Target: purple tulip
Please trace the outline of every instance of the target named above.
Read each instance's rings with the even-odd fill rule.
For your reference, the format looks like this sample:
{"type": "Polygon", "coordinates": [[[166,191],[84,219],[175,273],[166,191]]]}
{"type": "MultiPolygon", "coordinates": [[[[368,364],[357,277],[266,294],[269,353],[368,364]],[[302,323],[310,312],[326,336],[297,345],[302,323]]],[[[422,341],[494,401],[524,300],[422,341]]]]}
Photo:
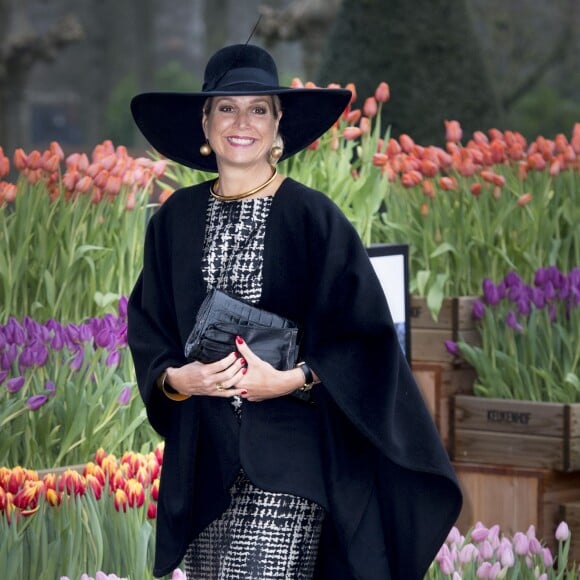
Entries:
{"type": "Polygon", "coordinates": [[[539,268],[535,273],[534,278],[534,282],[535,286],[540,287],[544,286],[548,278],[547,270],[543,268],[539,268]]]}
{"type": "Polygon", "coordinates": [[[451,340],[446,340],[444,344],[446,349],[451,355],[458,356],[461,354],[457,343],[451,340]]]}
{"type": "Polygon", "coordinates": [[[118,309],[119,317],[124,318],[128,317],[127,316],[128,302],[128,297],[126,296],[122,296],[119,301],[118,305],[118,309]]]}
{"type": "Polygon", "coordinates": [[[84,360],[84,351],[81,347],[77,347],[75,356],[74,357],[70,363],[70,367],[74,370],[79,371],[83,364],[84,360]]]}
{"type": "Polygon", "coordinates": [[[54,336],[52,337],[51,344],[51,348],[56,351],[61,351],[64,347],[65,341],[63,335],[62,329],[59,329],[54,331],[54,336]]]}
{"type": "Polygon", "coordinates": [[[528,299],[526,298],[519,298],[516,305],[519,313],[519,314],[523,315],[527,315],[531,312],[530,303],[528,299]]]}
{"type": "Polygon", "coordinates": [[[513,311],[509,311],[506,318],[506,323],[508,327],[513,329],[519,332],[523,332],[523,328],[517,321],[517,319],[515,314],[513,311]]]}
{"type": "Polygon", "coordinates": [[[101,330],[95,335],[94,339],[95,345],[101,348],[105,348],[109,349],[113,347],[115,343],[115,337],[113,332],[108,328],[106,328],[101,330]]]}
{"type": "Polygon", "coordinates": [[[549,301],[553,300],[556,296],[556,294],[555,289],[553,284],[549,279],[546,284],[545,284],[543,288],[546,299],[549,301]]]}
{"type": "Polygon", "coordinates": [[[110,352],[106,359],[106,366],[110,367],[113,366],[118,366],[120,362],[120,355],[119,351],[115,350],[115,351],[110,352]]]}
{"type": "Polygon", "coordinates": [[[497,287],[490,279],[487,278],[483,280],[482,285],[485,302],[489,305],[495,305],[499,303],[500,299],[497,287]]]}
{"type": "Polygon", "coordinates": [[[476,320],[480,320],[484,318],[485,314],[485,306],[482,301],[478,299],[474,302],[473,307],[473,316],[476,320]]]}
{"type": "Polygon", "coordinates": [[[538,309],[543,309],[546,303],[545,296],[542,290],[538,288],[534,288],[532,291],[532,295],[531,299],[534,305],[538,309]]]}
{"type": "Polygon", "coordinates": [[[14,394],[20,391],[24,385],[25,381],[24,377],[19,376],[9,379],[6,383],[6,388],[9,392],[14,394]]]}
{"type": "Polygon", "coordinates": [[[504,281],[506,286],[509,287],[517,287],[522,285],[523,283],[521,279],[514,271],[511,271],[505,276],[504,281]]]}
{"type": "Polygon", "coordinates": [[[5,336],[4,332],[3,327],[0,327],[0,351],[3,351],[5,348],[7,344],[6,336],[5,336]]]}
{"type": "Polygon", "coordinates": [[[54,382],[49,380],[45,383],[45,392],[47,392],[49,397],[55,396],[56,392],[56,386],[54,382]]]}
{"type": "Polygon", "coordinates": [[[8,375],[8,371],[3,370],[1,371],[0,372],[0,384],[2,384],[8,375]]]}
{"type": "Polygon", "coordinates": [[[48,397],[45,395],[35,395],[28,398],[26,402],[27,405],[31,411],[36,411],[41,407],[48,401],[48,397]]]}
{"type": "Polygon", "coordinates": [[[123,389],[120,394],[118,398],[118,403],[121,405],[126,405],[130,402],[131,398],[131,387],[127,385],[123,389]]]}

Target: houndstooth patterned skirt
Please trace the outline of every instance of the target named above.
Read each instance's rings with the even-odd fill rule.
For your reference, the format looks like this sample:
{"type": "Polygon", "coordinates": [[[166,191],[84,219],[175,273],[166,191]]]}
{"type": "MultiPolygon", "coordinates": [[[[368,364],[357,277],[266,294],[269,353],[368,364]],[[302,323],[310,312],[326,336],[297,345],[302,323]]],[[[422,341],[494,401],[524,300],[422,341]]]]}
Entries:
{"type": "MultiPolygon", "coordinates": [[[[255,487],[242,470],[230,491],[232,500],[229,508],[194,539],[187,550],[184,561],[187,580],[309,580],[313,577],[320,534],[325,513],[322,507],[308,499],[287,494],[267,492],[255,487]]],[[[266,197],[233,202],[210,200],[207,216],[202,271],[208,287],[218,286],[252,302],[257,302],[261,296],[263,247],[266,220],[270,210],[272,198],[266,197]]],[[[243,421],[243,404],[239,398],[231,402],[238,420],[243,421]]]]}
{"type": "Polygon", "coordinates": [[[254,486],[242,471],[232,488],[232,502],[229,509],[203,531],[190,545],[184,560],[187,580],[309,580],[313,577],[321,528],[325,511],[315,503],[292,495],[266,492],[254,486]]]}

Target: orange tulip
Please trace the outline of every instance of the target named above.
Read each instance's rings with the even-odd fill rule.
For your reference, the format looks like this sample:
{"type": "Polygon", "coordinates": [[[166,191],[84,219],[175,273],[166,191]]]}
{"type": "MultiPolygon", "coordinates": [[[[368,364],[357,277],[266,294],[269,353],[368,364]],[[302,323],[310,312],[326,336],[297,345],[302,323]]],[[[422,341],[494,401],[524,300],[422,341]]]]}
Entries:
{"type": "Polygon", "coordinates": [[[8,175],[10,168],[10,162],[8,158],[4,154],[2,147],[0,147],[0,179],[8,175]]]}
{"type": "Polygon", "coordinates": [[[429,207],[427,203],[423,202],[420,207],[420,214],[425,217],[426,216],[429,214],[429,207]]]}
{"type": "Polygon", "coordinates": [[[93,181],[90,176],[86,175],[80,179],[76,184],[74,190],[80,193],[87,193],[93,186],[93,181]]]}
{"type": "Polygon", "coordinates": [[[350,103],[352,104],[357,98],[357,94],[356,87],[354,83],[347,83],[345,87],[345,88],[351,92],[351,96],[350,103]]]}
{"type": "Polygon", "coordinates": [[[396,155],[400,154],[402,150],[400,145],[396,139],[392,138],[390,138],[387,146],[386,153],[390,156],[388,157],[393,157],[396,155]]]}
{"type": "Polygon", "coordinates": [[[479,197],[481,193],[482,187],[481,183],[477,182],[471,185],[469,189],[472,195],[477,198],[479,197]]]}
{"type": "Polygon", "coordinates": [[[390,86],[384,81],[379,83],[374,95],[377,102],[382,103],[388,102],[390,98],[390,86]]]}
{"type": "Polygon", "coordinates": [[[161,193],[159,197],[159,203],[163,204],[172,194],[173,190],[166,188],[161,193]]]}
{"type": "Polygon", "coordinates": [[[17,189],[16,185],[10,183],[4,182],[0,182],[0,202],[13,203],[16,199],[17,193],[17,189]]]}
{"type": "Polygon", "coordinates": [[[556,159],[551,162],[549,170],[549,174],[553,177],[559,174],[561,170],[561,165],[560,160],[556,159]]]}
{"type": "Polygon", "coordinates": [[[15,150],[13,158],[14,166],[20,171],[22,171],[28,167],[28,157],[22,148],[19,148],[15,150]]]}
{"type": "Polygon", "coordinates": [[[543,171],[546,166],[546,161],[540,153],[534,153],[528,156],[528,168],[533,169],[539,171],[543,171]]]}
{"type": "Polygon", "coordinates": [[[69,170],[62,176],[62,181],[64,186],[66,190],[70,191],[74,191],[76,184],[80,177],[79,172],[75,169],[69,170]]]}
{"type": "Polygon", "coordinates": [[[439,186],[445,191],[456,191],[457,189],[457,181],[452,177],[441,177],[439,180],[439,186]]]}
{"type": "Polygon", "coordinates": [[[422,190],[424,195],[432,199],[435,198],[435,189],[432,181],[428,180],[424,180],[422,184],[422,190]]]}
{"type": "Polygon", "coordinates": [[[399,138],[399,142],[403,151],[406,153],[410,153],[412,151],[415,144],[413,140],[410,136],[406,134],[402,134],[399,138]]]}
{"type": "Polygon", "coordinates": [[[59,144],[55,141],[50,142],[50,151],[52,154],[57,156],[59,160],[60,161],[64,160],[64,153],[62,149],[59,144]]]}
{"type": "Polygon", "coordinates": [[[92,474],[87,474],[86,479],[87,487],[92,491],[96,499],[99,500],[101,497],[103,489],[103,485],[96,476],[92,474]]]}
{"type": "Polygon", "coordinates": [[[533,198],[532,194],[528,192],[529,193],[525,193],[520,196],[519,197],[517,202],[518,206],[523,207],[529,203],[533,198]]]}
{"type": "Polygon", "coordinates": [[[348,123],[353,125],[357,123],[360,119],[362,115],[362,111],[359,109],[355,109],[348,111],[345,115],[345,119],[348,123]]]}
{"type": "Polygon", "coordinates": [[[473,133],[473,139],[475,143],[480,144],[486,145],[490,142],[489,141],[488,137],[481,131],[477,131],[473,133]]]}
{"type": "Polygon", "coordinates": [[[125,493],[127,494],[128,502],[130,507],[140,507],[144,504],[145,500],[145,495],[143,486],[138,480],[134,479],[130,479],[126,482],[125,489],[125,493]]]}
{"type": "Polygon", "coordinates": [[[451,142],[460,142],[462,137],[462,130],[459,122],[454,120],[449,121],[445,119],[446,137],[446,141],[451,142]]]}
{"type": "Polygon", "coordinates": [[[58,170],[60,164],[60,160],[58,156],[53,154],[47,151],[43,156],[41,160],[42,168],[46,171],[50,173],[55,172],[58,170]]]}
{"type": "Polygon", "coordinates": [[[438,173],[439,169],[438,165],[432,161],[428,159],[424,159],[420,161],[420,170],[422,174],[426,177],[434,177],[438,173]]]}
{"type": "Polygon", "coordinates": [[[411,172],[404,173],[401,177],[401,181],[402,185],[406,188],[410,188],[415,186],[422,182],[422,176],[420,172],[416,171],[409,171],[411,172]]]}
{"type": "Polygon", "coordinates": [[[84,495],[86,488],[86,480],[81,474],[76,471],[68,468],[59,478],[57,488],[60,491],[65,492],[69,495],[84,495]]]}

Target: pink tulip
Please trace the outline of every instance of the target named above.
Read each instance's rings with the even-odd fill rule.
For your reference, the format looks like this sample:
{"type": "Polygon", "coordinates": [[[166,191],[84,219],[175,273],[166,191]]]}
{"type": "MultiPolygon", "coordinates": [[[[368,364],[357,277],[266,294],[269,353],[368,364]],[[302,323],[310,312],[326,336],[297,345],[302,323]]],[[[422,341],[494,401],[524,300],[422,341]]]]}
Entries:
{"type": "Polygon", "coordinates": [[[459,553],[459,562],[464,565],[468,564],[473,561],[477,559],[479,555],[479,552],[476,546],[470,543],[469,543],[462,547],[459,553]]]}
{"type": "Polygon", "coordinates": [[[481,542],[487,539],[489,531],[486,527],[481,524],[477,525],[477,523],[471,534],[472,540],[476,542],[481,542]]]}
{"type": "Polygon", "coordinates": [[[375,97],[368,97],[365,101],[363,108],[363,112],[367,117],[371,118],[377,115],[378,110],[378,106],[377,101],[375,97]]]}
{"type": "Polygon", "coordinates": [[[513,544],[516,554],[523,556],[527,554],[529,550],[530,541],[526,535],[521,532],[516,532],[513,539],[513,544]]]}
{"type": "Polygon", "coordinates": [[[542,549],[542,555],[544,564],[546,568],[548,568],[552,567],[554,562],[553,557],[549,548],[546,547],[542,549]]]}
{"type": "Polygon", "coordinates": [[[489,573],[493,565],[489,562],[483,562],[478,568],[476,572],[476,574],[477,578],[481,579],[485,579],[489,578],[489,573]]]}
{"type": "Polygon", "coordinates": [[[556,530],[555,536],[556,538],[559,542],[563,542],[567,541],[570,536],[570,531],[568,526],[566,522],[562,521],[558,526],[556,530]]]}
{"type": "Polygon", "coordinates": [[[502,566],[509,568],[514,566],[515,562],[515,558],[513,550],[511,546],[506,546],[501,553],[500,559],[502,566]]]}
{"type": "Polygon", "coordinates": [[[439,562],[440,568],[443,574],[451,575],[454,571],[454,565],[452,560],[450,556],[446,556],[439,560],[439,562]]]}
{"type": "Polygon", "coordinates": [[[501,571],[501,566],[499,562],[495,562],[491,567],[488,572],[488,577],[490,580],[494,580],[497,578],[501,571]]]}
{"type": "Polygon", "coordinates": [[[445,120],[446,136],[446,141],[451,142],[457,142],[461,141],[462,135],[462,130],[459,122],[453,120],[451,121],[445,120]]]}
{"type": "Polygon", "coordinates": [[[378,86],[375,92],[375,98],[378,102],[382,103],[387,102],[390,98],[390,88],[387,83],[383,81],[378,86]]]}
{"type": "Polygon", "coordinates": [[[532,554],[537,555],[542,553],[542,547],[538,539],[534,537],[532,537],[529,541],[529,552],[532,554]]]}
{"type": "Polygon", "coordinates": [[[488,540],[485,540],[481,545],[479,549],[479,551],[480,555],[483,560],[488,560],[492,558],[494,553],[494,550],[492,546],[488,540]]]}

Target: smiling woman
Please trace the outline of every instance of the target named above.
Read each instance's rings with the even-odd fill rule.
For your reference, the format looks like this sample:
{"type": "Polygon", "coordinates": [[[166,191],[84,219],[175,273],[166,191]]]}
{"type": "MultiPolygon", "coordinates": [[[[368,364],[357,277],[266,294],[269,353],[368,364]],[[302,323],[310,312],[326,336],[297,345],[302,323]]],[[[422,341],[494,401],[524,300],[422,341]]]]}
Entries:
{"type": "Polygon", "coordinates": [[[152,93],[136,96],[131,105],[135,120],[152,145],[169,158],[190,167],[219,172],[219,178],[175,192],[151,218],[145,242],[144,267],[130,298],[128,335],[140,389],[152,425],[166,440],[159,499],[155,575],[167,574],[184,559],[188,580],[236,578],[263,580],[350,580],[354,578],[386,578],[412,580],[421,579],[458,515],[462,499],[451,466],[401,349],[380,283],[358,234],[328,197],[278,173],[274,162],[299,152],[330,128],[349,104],[352,96],[346,89],[280,88],[275,64],[267,52],[253,45],[234,45],[218,51],[207,64],[202,93],[152,93]],[[300,338],[298,362],[276,369],[249,346],[250,326],[237,326],[233,333],[214,326],[216,358],[187,357],[184,347],[206,296],[216,288],[255,307],[261,317],[289,322],[300,338]]]}

